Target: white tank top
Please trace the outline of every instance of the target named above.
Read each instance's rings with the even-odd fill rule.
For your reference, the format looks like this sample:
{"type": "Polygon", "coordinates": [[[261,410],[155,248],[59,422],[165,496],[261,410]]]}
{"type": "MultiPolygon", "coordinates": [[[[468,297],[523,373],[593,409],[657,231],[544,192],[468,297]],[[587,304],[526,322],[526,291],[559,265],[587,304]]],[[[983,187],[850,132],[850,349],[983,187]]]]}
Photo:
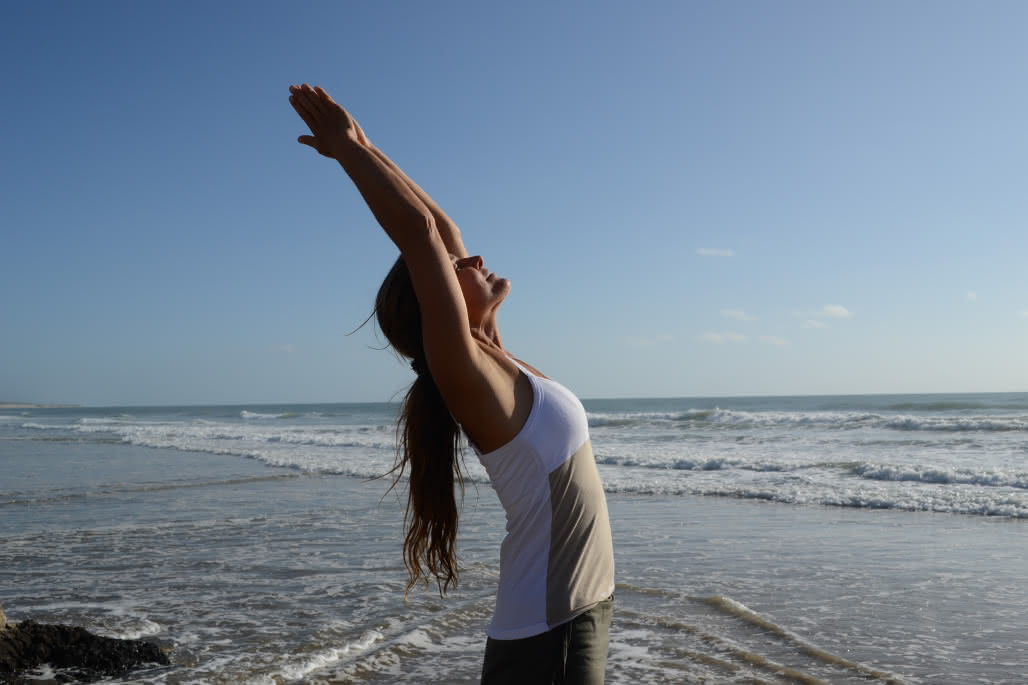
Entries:
{"type": "Polygon", "coordinates": [[[487,633],[493,639],[507,640],[534,636],[568,621],[610,596],[614,589],[614,565],[612,541],[606,501],[590,443],[586,411],[576,396],[557,382],[537,376],[518,364],[533,386],[533,405],[528,419],[516,437],[503,446],[485,455],[475,449],[506,512],[506,536],[501,547],[499,585],[493,619],[487,633]]]}

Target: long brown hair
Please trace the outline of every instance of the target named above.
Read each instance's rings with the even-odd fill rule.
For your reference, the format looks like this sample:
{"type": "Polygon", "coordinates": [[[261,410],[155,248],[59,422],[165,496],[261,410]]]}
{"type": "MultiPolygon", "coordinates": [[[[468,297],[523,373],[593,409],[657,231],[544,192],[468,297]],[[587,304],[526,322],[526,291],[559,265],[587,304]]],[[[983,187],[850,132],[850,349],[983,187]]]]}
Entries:
{"type": "Polygon", "coordinates": [[[423,345],[421,313],[408,268],[401,255],[385,278],[377,294],[375,308],[378,325],[394,350],[410,361],[418,376],[404,398],[397,428],[397,458],[392,470],[394,487],[409,469],[407,505],[404,519],[405,533],[403,556],[408,575],[407,592],[423,577],[427,585],[433,575],[441,595],[458,582],[456,543],[458,512],[455,489],[464,492],[460,427],[451,415],[429,371],[423,345]]]}

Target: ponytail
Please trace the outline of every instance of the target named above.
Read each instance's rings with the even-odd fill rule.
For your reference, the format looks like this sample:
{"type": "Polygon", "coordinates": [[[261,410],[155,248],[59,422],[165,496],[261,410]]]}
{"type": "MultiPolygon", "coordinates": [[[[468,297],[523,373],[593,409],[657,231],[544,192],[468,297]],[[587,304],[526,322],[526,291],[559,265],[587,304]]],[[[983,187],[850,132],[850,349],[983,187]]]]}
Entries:
{"type": "Polygon", "coordinates": [[[423,577],[427,583],[433,575],[442,595],[457,585],[459,575],[456,551],[456,538],[458,526],[457,487],[463,497],[464,483],[460,462],[460,429],[450,414],[430,373],[421,373],[417,378],[406,395],[397,429],[398,448],[394,485],[405,470],[409,470],[408,498],[405,516],[404,563],[409,575],[407,592],[423,577]]]}
{"type": "Polygon", "coordinates": [[[458,521],[457,488],[463,497],[464,481],[461,466],[461,429],[451,415],[429,371],[423,347],[420,309],[407,267],[401,255],[387,275],[378,292],[375,311],[379,327],[397,353],[409,359],[418,376],[404,398],[397,427],[397,457],[392,470],[394,488],[407,471],[409,479],[404,524],[403,558],[408,574],[408,592],[423,578],[427,584],[434,578],[441,594],[456,586],[459,574],[456,551],[458,521]]]}

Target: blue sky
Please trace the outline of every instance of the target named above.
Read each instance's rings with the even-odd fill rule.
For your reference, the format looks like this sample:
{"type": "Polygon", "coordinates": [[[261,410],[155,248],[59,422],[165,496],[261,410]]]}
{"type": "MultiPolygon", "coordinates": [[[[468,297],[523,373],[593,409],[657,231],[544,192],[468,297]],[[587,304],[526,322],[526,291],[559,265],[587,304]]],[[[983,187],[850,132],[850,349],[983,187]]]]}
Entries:
{"type": "Polygon", "coordinates": [[[320,83],[356,115],[372,139],[427,189],[461,226],[469,249],[514,284],[500,317],[506,347],[586,397],[1001,391],[1028,390],[1028,192],[1028,4],[1017,2],[674,2],[373,3],[9,2],[0,6],[0,53],[5,87],[0,145],[0,400],[116,404],[378,401],[397,397],[411,373],[385,350],[372,324],[347,337],[364,319],[395,252],[338,166],[294,142],[304,129],[286,101],[290,82],[320,83]]]}

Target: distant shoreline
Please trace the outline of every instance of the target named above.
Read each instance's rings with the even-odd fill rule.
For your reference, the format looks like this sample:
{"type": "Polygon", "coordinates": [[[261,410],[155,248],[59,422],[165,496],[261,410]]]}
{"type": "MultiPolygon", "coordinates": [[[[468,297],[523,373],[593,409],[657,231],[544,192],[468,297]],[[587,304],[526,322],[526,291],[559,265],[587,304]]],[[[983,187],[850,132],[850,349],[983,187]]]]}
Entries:
{"type": "Polygon", "coordinates": [[[81,405],[71,404],[47,404],[25,403],[18,403],[0,402],[0,410],[11,409],[42,409],[65,408],[77,408],[81,405]]]}

